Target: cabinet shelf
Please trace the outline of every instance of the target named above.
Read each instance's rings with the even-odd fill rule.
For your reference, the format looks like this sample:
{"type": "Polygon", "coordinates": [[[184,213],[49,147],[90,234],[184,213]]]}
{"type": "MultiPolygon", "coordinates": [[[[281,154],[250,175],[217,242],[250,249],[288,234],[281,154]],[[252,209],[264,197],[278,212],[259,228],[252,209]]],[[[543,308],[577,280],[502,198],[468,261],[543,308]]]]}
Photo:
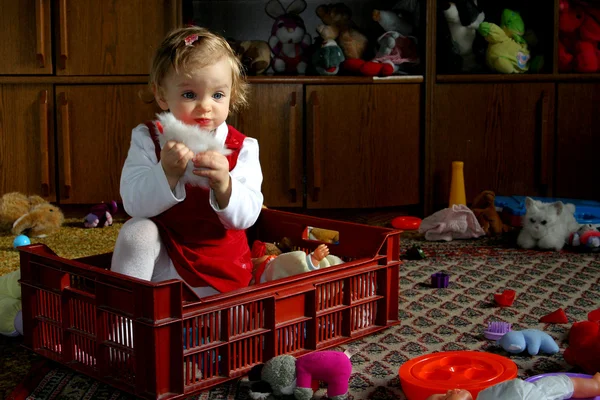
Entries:
{"type": "Polygon", "coordinates": [[[421,83],[425,80],[422,75],[413,75],[393,76],[384,78],[361,76],[295,76],[273,75],[260,75],[256,76],[248,76],[249,83],[264,83],[305,84],[360,84],[383,83],[393,84],[400,83],[421,83]]]}
{"type": "Polygon", "coordinates": [[[497,82],[501,83],[520,82],[549,82],[572,81],[600,81],[600,74],[559,73],[553,74],[513,74],[509,75],[495,74],[445,74],[437,75],[436,83],[481,83],[488,82],[492,83],[497,82]]]}

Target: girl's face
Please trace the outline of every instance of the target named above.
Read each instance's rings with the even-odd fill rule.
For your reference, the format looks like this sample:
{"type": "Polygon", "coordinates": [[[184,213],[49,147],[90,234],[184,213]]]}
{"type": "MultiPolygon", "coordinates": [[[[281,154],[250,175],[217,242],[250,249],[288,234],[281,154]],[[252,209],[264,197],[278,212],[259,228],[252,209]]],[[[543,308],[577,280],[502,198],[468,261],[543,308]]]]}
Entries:
{"type": "Polygon", "coordinates": [[[473,400],[472,396],[469,391],[461,389],[453,389],[444,394],[436,394],[428,397],[427,400],[473,400]]]}
{"type": "Polygon", "coordinates": [[[161,84],[160,88],[155,88],[155,97],[161,109],[171,111],[175,117],[186,124],[195,125],[208,130],[214,130],[226,120],[228,116],[232,89],[232,70],[227,58],[223,57],[215,63],[194,69],[190,74],[178,73],[171,69],[161,84]]]}

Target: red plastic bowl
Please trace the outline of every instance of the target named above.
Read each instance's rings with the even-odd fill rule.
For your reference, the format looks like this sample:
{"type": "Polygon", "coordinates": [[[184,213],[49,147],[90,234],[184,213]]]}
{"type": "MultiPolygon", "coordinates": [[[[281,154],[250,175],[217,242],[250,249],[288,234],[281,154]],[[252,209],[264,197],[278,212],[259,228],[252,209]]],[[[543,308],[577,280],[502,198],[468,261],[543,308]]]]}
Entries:
{"type": "Polygon", "coordinates": [[[419,217],[405,216],[399,216],[392,219],[391,224],[393,228],[405,230],[417,230],[419,227],[422,221],[419,217]]]}
{"type": "Polygon", "coordinates": [[[479,392],[487,387],[517,377],[517,365],[507,357],[485,352],[473,351],[450,351],[428,354],[412,359],[402,365],[399,370],[400,380],[403,392],[409,400],[424,400],[433,394],[444,393],[455,388],[468,390],[475,399],[479,392]]]}

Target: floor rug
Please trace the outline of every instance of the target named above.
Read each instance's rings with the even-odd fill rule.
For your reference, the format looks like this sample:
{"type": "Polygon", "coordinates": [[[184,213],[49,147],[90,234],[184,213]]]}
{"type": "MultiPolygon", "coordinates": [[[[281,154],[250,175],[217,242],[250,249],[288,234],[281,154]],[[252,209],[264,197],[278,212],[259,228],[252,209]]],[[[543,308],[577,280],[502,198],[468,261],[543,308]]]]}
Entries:
{"type": "MultiPolygon", "coordinates": [[[[600,255],[591,253],[526,251],[515,249],[513,238],[458,241],[445,243],[427,242],[417,235],[404,235],[402,242],[402,254],[413,245],[421,246],[427,257],[421,260],[405,260],[400,273],[400,317],[402,324],[337,349],[341,350],[351,347],[359,352],[352,357],[353,371],[350,381],[350,399],[388,400],[405,398],[398,379],[398,369],[407,360],[430,352],[455,350],[481,350],[508,356],[517,364],[521,378],[541,373],[578,370],[564,361],[562,353],[567,345],[567,336],[572,322],[585,320],[588,313],[600,306],[600,255]],[[513,324],[513,329],[537,328],[549,333],[560,346],[561,351],[554,355],[510,355],[483,337],[482,333],[489,321],[505,321],[513,324]],[[514,289],[518,294],[512,307],[501,308],[495,305],[492,295],[506,289],[514,289]],[[538,318],[562,307],[570,320],[568,324],[542,324],[538,318]],[[450,276],[450,283],[447,289],[434,289],[430,287],[430,275],[436,272],[447,272],[450,276]]],[[[50,364],[50,368],[28,395],[30,399],[122,399],[130,396],[67,369],[50,364]]],[[[249,399],[247,385],[237,380],[195,397],[199,399],[249,399]]],[[[318,392],[318,398],[326,395],[323,389],[318,392]]]]}

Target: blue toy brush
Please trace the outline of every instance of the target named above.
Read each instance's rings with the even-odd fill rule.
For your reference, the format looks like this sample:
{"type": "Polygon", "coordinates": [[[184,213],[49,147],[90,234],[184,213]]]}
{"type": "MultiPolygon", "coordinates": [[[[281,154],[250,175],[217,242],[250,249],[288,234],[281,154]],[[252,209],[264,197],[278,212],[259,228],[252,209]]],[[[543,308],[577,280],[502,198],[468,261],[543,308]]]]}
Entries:
{"type": "Polygon", "coordinates": [[[511,331],[511,324],[506,322],[500,321],[493,321],[488,323],[488,328],[484,332],[484,338],[491,340],[499,340],[502,336],[511,331]]]}

